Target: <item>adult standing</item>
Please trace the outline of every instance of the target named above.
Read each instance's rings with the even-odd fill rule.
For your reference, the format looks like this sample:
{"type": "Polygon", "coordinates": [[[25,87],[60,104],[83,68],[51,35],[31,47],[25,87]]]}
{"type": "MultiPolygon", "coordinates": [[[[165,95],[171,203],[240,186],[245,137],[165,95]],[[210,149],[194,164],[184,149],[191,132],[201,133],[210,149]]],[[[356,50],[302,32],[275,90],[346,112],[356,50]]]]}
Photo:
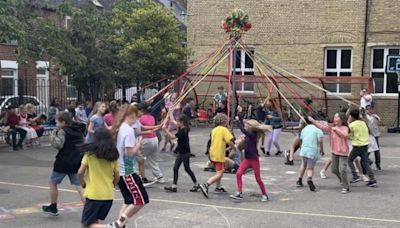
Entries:
{"type": "Polygon", "coordinates": [[[227,101],[227,94],[224,90],[224,87],[223,86],[219,86],[218,88],[218,92],[214,95],[213,99],[214,103],[214,108],[216,109],[222,105],[220,104],[224,101],[227,101]]]}
{"type": "Polygon", "coordinates": [[[368,93],[367,89],[362,89],[360,92],[360,109],[367,109],[365,108],[369,105],[370,107],[372,104],[373,99],[371,95],[369,94],[368,93]]]}

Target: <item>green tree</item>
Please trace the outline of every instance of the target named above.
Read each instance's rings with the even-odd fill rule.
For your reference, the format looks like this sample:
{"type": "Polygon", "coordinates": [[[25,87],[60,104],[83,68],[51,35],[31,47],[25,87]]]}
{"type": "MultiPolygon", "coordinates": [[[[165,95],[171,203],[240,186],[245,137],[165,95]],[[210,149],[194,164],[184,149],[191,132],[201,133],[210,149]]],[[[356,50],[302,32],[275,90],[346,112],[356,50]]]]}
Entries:
{"type": "Polygon", "coordinates": [[[24,7],[23,0],[2,0],[0,3],[0,43],[8,43],[12,41],[17,40],[25,34],[24,24],[20,19],[22,15],[20,10],[24,7]]]}
{"type": "Polygon", "coordinates": [[[142,84],[157,80],[165,76],[179,74],[185,67],[185,58],[187,53],[186,49],[181,45],[183,37],[179,27],[179,23],[170,11],[153,1],[145,0],[134,2],[126,0],[119,0],[113,9],[112,14],[112,27],[115,32],[109,39],[119,47],[117,53],[123,65],[120,73],[123,83],[134,82],[139,86],[142,84]]]}

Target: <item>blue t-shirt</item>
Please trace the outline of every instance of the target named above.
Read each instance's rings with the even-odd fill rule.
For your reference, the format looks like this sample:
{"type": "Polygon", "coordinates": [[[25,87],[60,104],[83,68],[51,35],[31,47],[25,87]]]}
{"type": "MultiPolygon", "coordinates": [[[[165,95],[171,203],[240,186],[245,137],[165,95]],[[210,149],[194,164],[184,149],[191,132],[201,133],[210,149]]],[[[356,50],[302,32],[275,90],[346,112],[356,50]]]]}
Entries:
{"type": "MultiPolygon", "coordinates": [[[[104,120],[102,116],[97,115],[93,115],[90,119],[90,123],[93,124],[93,131],[95,131],[99,129],[104,127],[104,120]]],[[[93,138],[93,133],[88,133],[86,137],[86,143],[92,143],[94,139],[93,138]]]]}
{"type": "Polygon", "coordinates": [[[318,129],[318,128],[311,124],[309,124],[301,131],[300,138],[302,141],[300,156],[305,157],[312,159],[317,159],[319,155],[319,140],[324,137],[322,130],[318,129]]]}

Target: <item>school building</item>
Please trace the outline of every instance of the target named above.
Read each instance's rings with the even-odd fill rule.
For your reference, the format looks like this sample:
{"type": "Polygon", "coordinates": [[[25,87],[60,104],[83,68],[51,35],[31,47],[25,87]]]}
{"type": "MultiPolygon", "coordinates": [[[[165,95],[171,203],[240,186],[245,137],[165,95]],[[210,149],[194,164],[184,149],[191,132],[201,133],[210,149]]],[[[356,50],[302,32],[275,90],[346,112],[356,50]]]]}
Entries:
{"type": "MultiPolygon", "coordinates": [[[[200,60],[208,56],[210,52],[223,43],[228,36],[220,27],[221,21],[231,14],[232,10],[236,7],[242,9],[249,15],[253,28],[242,37],[244,43],[250,47],[256,56],[262,56],[289,69],[298,75],[306,76],[360,78],[369,78],[376,111],[382,118],[384,125],[390,127],[394,125],[397,117],[397,103],[398,97],[397,74],[385,72],[387,55],[400,55],[400,1],[386,0],[338,0],[334,1],[318,0],[303,0],[299,1],[285,0],[204,0],[200,1],[188,1],[187,6],[187,34],[188,46],[193,52],[192,61],[200,60]]],[[[359,100],[359,90],[366,87],[365,83],[354,82],[354,84],[331,84],[325,87],[332,93],[327,94],[330,115],[346,104],[342,101],[333,98],[332,94],[336,94],[355,101],[359,100]]],[[[243,53],[236,71],[241,75],[259,74],[249,58],[243,53]]],[[[244,93],[258,93],[255,85],[243,86],[238,89],[244,93]]],[[[216,73],[227,74],[227,65],[218,68],[216,73]]],[[[217,85],[213,82],[212,93],[216,92],[217,85]]]]}

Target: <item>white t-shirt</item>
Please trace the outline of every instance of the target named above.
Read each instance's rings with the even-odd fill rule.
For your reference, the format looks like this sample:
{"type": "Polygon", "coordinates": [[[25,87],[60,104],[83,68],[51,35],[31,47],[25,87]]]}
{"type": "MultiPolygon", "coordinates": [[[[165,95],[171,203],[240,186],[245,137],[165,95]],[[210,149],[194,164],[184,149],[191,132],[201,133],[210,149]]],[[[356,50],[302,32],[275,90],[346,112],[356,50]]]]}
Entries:
{"type": "Polygon", "coordinates": [[[117,141],[117,147],[119,154],[120,171],[120,175],[123,176],[130,175],[136,172],[136,160],[135,156],[129,156],[125,155],[125,148],[130,147],[134,147],[136,143],[136,139],[135,134],[133,128],[126,123],[124,121],[120,127],[118,132],[117,141]]]}
{"type": "Polygon", "coordinates": [[[139,120],[138,120],[130,126],[133,128],[136,138],[138,138],[140,136],[141,130],[142,125],[141,124],[139,120]]]}
{"type": "Polygon", "coordinates": [[[364,108],[365,110],[366,106],[373,104],[372,103],[372,96],[369,94],[365,94],[367,95],[362,96],[360,100],[360,108],[364,108]]]}

